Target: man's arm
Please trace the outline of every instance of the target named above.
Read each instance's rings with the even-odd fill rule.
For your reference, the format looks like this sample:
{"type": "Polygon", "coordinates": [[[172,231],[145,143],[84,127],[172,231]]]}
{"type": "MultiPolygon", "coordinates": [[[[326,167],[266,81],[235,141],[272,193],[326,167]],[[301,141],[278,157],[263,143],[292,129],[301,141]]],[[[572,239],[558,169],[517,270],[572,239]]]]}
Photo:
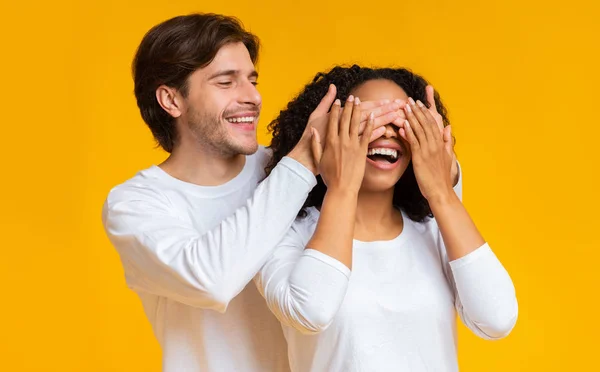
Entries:
{"type": "Polygon", "coordinates": [[[293,159],[286,157],[274,168],[269,177],[260,184],[246,204],[211,230],[201,234],[189,223],[181,219],[171,209],[167,200],[155,191],[138,187],[131,187],[115,190],[109,195],[103,211],[103,221],[107,234],[121,256],[129,286],[133,289],[171,298],[185,304],[224,312],[228,304],[252,279],[269,256],[276,245],[285,235],[316,181],[313,173],[293,159]]]}

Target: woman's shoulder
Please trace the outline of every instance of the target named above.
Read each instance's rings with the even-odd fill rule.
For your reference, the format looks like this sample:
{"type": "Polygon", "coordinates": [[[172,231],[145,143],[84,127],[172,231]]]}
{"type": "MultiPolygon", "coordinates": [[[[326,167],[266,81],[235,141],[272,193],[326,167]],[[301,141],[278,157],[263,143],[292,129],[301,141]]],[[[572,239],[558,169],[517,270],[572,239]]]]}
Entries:
{"type": "Polygon", "coordinates": [[[405,223],[407,222],[420,234],[437,234],[439,231],[439,227],[434,217],[425,217],[425,219],[421,221],[416,221],[409,219],[407,215],[403,213],[403,217],[405,218],[405,223]]]}

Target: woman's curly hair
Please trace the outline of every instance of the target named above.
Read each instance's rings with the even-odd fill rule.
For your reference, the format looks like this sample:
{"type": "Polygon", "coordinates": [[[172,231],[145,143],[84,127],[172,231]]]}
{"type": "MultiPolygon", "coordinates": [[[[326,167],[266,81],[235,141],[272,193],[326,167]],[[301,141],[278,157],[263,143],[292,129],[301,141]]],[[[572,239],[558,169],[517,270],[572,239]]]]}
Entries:
{"type": "MultiPolygon", "coordinates": [[[[426,87],[428,83],[424,78],[404,68],[368,68],[355,65],[349,67],[338,66],[327,72],[317,74],[295,99],[291,101],[275,120],[270,123],[268,127],[273,136],[269,147],[274,154],[266,169],[267,176],[281,159],[289,153],[299,141],[307,124],[309,116],[316,108],[327,91],[330,84],[334,84],[337,89],[337,98],[344,102],[352,91],[367,81],[381,79],[389,80],[394,82],[403,89],[408,96],[420,101],[429,106],[426,96],[426,87]]],[[[395,187],[393,202],[394,206],[404,211],[411,220],[422,222],[428,217],[432,217],[430,206],[419,190],[411,162],[395,187]]],[[[317,176],[317,184],[309,194],[298,216],[302,217],[306,216],[306,207],[321,207],[326,191],[326,187],[321,177],[317,176]]],[[[434,96],[437,110],[443,118],[444,126],[449,125],[446,109],[442,103],[436,91],[434,96]]]]}

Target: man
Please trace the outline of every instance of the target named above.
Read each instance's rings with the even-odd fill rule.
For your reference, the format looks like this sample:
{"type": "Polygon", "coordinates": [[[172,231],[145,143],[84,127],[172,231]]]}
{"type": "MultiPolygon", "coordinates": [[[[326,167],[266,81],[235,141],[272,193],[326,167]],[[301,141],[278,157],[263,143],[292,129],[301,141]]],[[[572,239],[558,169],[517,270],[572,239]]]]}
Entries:
{"type": "MultiPolygon", "coordinates": [[[[108,236],[120,255],[128,286],[138,293],[163,352],[163,370],[167,372],[198,371],[289,371],[284,338],[279,325],[253,284],[248,285],[291,225],[316,181],[316,169],[311,150],[311,126],[322,133],[336,93],[333,86],[313,113],[301,141],[273,170],[263,182],[264,168],[269,158],[268,152],[256,143],[256,127],[261,107],[261,97],[256,89],[257,73],[255,69],[259,48],[258,38],[243,29],[235,19],[215,14],[194,14],[172,18],[154,27],[143,38],[133,62],[135,93],[141,114],[160,146],[171,154],[164,163],[139,172],[136,176],[110,191],[103,209],[103,222],[108,236]]],[[[376,126],[395,120],[399,104],[382,102],[368,105],[377,116],[376,126]]]]}

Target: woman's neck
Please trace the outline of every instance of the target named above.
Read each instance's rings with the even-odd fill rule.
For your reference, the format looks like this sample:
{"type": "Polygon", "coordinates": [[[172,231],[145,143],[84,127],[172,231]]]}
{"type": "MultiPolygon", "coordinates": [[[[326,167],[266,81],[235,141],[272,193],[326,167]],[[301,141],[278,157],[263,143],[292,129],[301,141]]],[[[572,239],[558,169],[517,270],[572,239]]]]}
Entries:
{"type": "Polygon", "coordinates": [[[403,228],[402,213],[393,206],[393,199],[394,189],[389,190],[376,192],[361,191],[358,196],[356,219],[354,238],[361,241],[392,240],[400,234],[403,228]]]}

